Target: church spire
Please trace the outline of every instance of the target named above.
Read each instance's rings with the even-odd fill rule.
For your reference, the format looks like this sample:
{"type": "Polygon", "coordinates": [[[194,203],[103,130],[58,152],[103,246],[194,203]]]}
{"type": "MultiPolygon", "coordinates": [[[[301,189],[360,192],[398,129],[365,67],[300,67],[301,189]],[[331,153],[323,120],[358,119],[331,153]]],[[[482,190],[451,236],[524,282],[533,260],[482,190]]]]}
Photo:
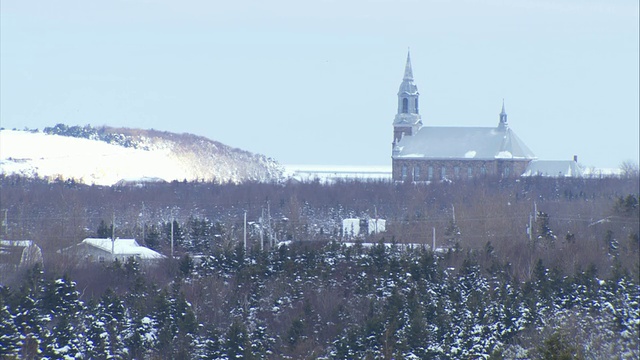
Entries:
{"type": "Polygon", "coordinates": [[[499,124],[499,128],[507,128],[508,126],[507,118],[507,114],[505,110],[505,104],[504,99],[503,97],[502,108],[500,115],[499,113],[500,120],[499,124]]]}
{"type": "Polygon", "coordinates": [[[393,123],[394,129],[394,144],[400,141],[403,136],[411,136],[417,132],[422,126],[422,121],[419,112],[419,93],[417,87],[414,83],[413,75],[410,56],[410,52],[408,51],[403,79],[400,85],[398,93],[398,109],[393,123]]]}
{"type": "Polygon", "coordinates": [[[410,50],[408,50],[407,57],[407,59],[405,69],[403,80],[413,80],[412,66],[411,63],[410,54],[410,50]]]}

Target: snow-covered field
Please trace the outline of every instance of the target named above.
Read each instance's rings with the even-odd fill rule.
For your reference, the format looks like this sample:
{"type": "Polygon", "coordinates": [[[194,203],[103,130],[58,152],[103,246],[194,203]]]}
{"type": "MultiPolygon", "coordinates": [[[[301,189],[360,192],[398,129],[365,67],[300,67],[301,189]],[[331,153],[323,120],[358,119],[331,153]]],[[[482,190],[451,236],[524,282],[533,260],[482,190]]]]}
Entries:
{"type": "Polygon", "coordinates": [[[128,179],[151,178],[155,177],[170,181],[176,179],[185,179],[186,167],[172,157],[169,149],[159,149],[148,151],[140,149],[128,148],[99,141],[24,131],[2,130],[0,134],[0,173],[9,174],[21,174],[27,176],[36,176],[50,178],[74,179],[83,183],[101,185],[112,185],[122,179],[128,179]]]}
{"type": "MultiPolygon", "coordinates": [[[[104,128],[100,130],[118,141],[80,135],[78,137],[28,131],[0,130],[0,174],[19,174],[23,176],[65,180],[70,179],[87,184],[106,185],[114,185],[121,181],[131,184],[154,181],[210,181],[239,183],[245,181],[272,181],[281,179],[283,168],[277,162],[262,155],[230,147],[226,145],[203,137],[190,134],[177,134],[153,130],[104,128]]],[[[89,127],[78,128],[78,133],[97,130],[89,127]]]]}
{"type": "MultiPolygon", "coordinates": [[[[148,150],[129,148],[96,140],[47,134],[38,132],[7,130],[0,130],[0,173],[9,174],[19,174],[31,177],[71,179],[87,184],[106,185],[113,185],[123,180],[133,182],[143,179],[161,179],[166,181],[181,180],[194,180],[202,177],[202,169],[197,168],[203,164],[198,163],[199,156],[186,156],[175,151],[173,143],[165,142],[161,139],[155,139],[148,150]]],[[[324,165],[286,165],[284,176],[304,181],[318,179],[325,181],[340,179],[391,179],[391,166],[346,166],[324,165]]],[[[221,164],[216,170],[220,170],[224,166],[232,164],[221,164]]]]}

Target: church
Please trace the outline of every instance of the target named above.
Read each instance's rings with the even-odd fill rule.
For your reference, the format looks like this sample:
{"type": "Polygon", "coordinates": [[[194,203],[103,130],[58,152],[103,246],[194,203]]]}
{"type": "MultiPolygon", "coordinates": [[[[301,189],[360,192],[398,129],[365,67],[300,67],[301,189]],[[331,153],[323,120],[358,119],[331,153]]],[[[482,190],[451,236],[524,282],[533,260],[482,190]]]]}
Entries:
{"type": "Polygon", "coordinates": [[[568,176],[578,176],[580,172],[576,157],[571,161],[540,161],[509,126],[503,100],[501,112],[496,127],[445,127],[423,126],[419,109],[419,93],[414,81],[410,55],[408,54],[403,78],[398,93],[398,104],[397,113],[393,122],[392,163],[392,180],[397,181],[420,182],[469,179],[482,176],[491,176],[505,178],[527,175],[568,176]]]}

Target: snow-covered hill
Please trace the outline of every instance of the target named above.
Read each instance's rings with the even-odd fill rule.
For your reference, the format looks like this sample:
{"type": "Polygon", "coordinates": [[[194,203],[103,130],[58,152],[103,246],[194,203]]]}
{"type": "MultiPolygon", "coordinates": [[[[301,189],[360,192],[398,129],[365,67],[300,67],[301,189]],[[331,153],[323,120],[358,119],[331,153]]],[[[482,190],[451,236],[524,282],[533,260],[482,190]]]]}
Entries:
{"type": "Polygon", "coordinates": [[[223,182],[264,181],[271,181],[281,178],[283,169],[277,162],[264,156],[233,148],[206,138],[189,134],[177,134],[152,130],[101,128],[101,135],[107,134],[110,138],[118,141],[107,141],[103,135],[101,139],[94,136],[89,138],[65,136],[26,131],[0,130],[0,173],[9,174],[18,174],[31,177],[71,179],[88,184],[105,185],[112,185],[120,181],[137,181],[141,179],[161,179],[166,181],[199,180],[223,182]]]}

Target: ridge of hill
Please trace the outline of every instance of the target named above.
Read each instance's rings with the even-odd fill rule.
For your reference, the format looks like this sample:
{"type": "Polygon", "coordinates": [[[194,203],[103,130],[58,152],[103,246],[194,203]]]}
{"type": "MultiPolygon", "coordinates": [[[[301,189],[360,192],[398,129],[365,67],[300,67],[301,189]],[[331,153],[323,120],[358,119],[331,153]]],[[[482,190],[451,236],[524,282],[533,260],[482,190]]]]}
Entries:
{"type": "Polygon", "coordinates": [[[281,179],[284,169],[275,160],[262,155],[231,147],[208,138],[187,133],[179,134],[164,131],[127,128],[76,126],[68,127],[62,123],[51,128],[47,127],[42,132],[34,131],[0,130],[0,174],[18,174],[30,177],[72,179],[82,183],[100,185],[113,185],[119,182],[160,181],[207,181],[220,182],[275,181],[281,179]]]}

